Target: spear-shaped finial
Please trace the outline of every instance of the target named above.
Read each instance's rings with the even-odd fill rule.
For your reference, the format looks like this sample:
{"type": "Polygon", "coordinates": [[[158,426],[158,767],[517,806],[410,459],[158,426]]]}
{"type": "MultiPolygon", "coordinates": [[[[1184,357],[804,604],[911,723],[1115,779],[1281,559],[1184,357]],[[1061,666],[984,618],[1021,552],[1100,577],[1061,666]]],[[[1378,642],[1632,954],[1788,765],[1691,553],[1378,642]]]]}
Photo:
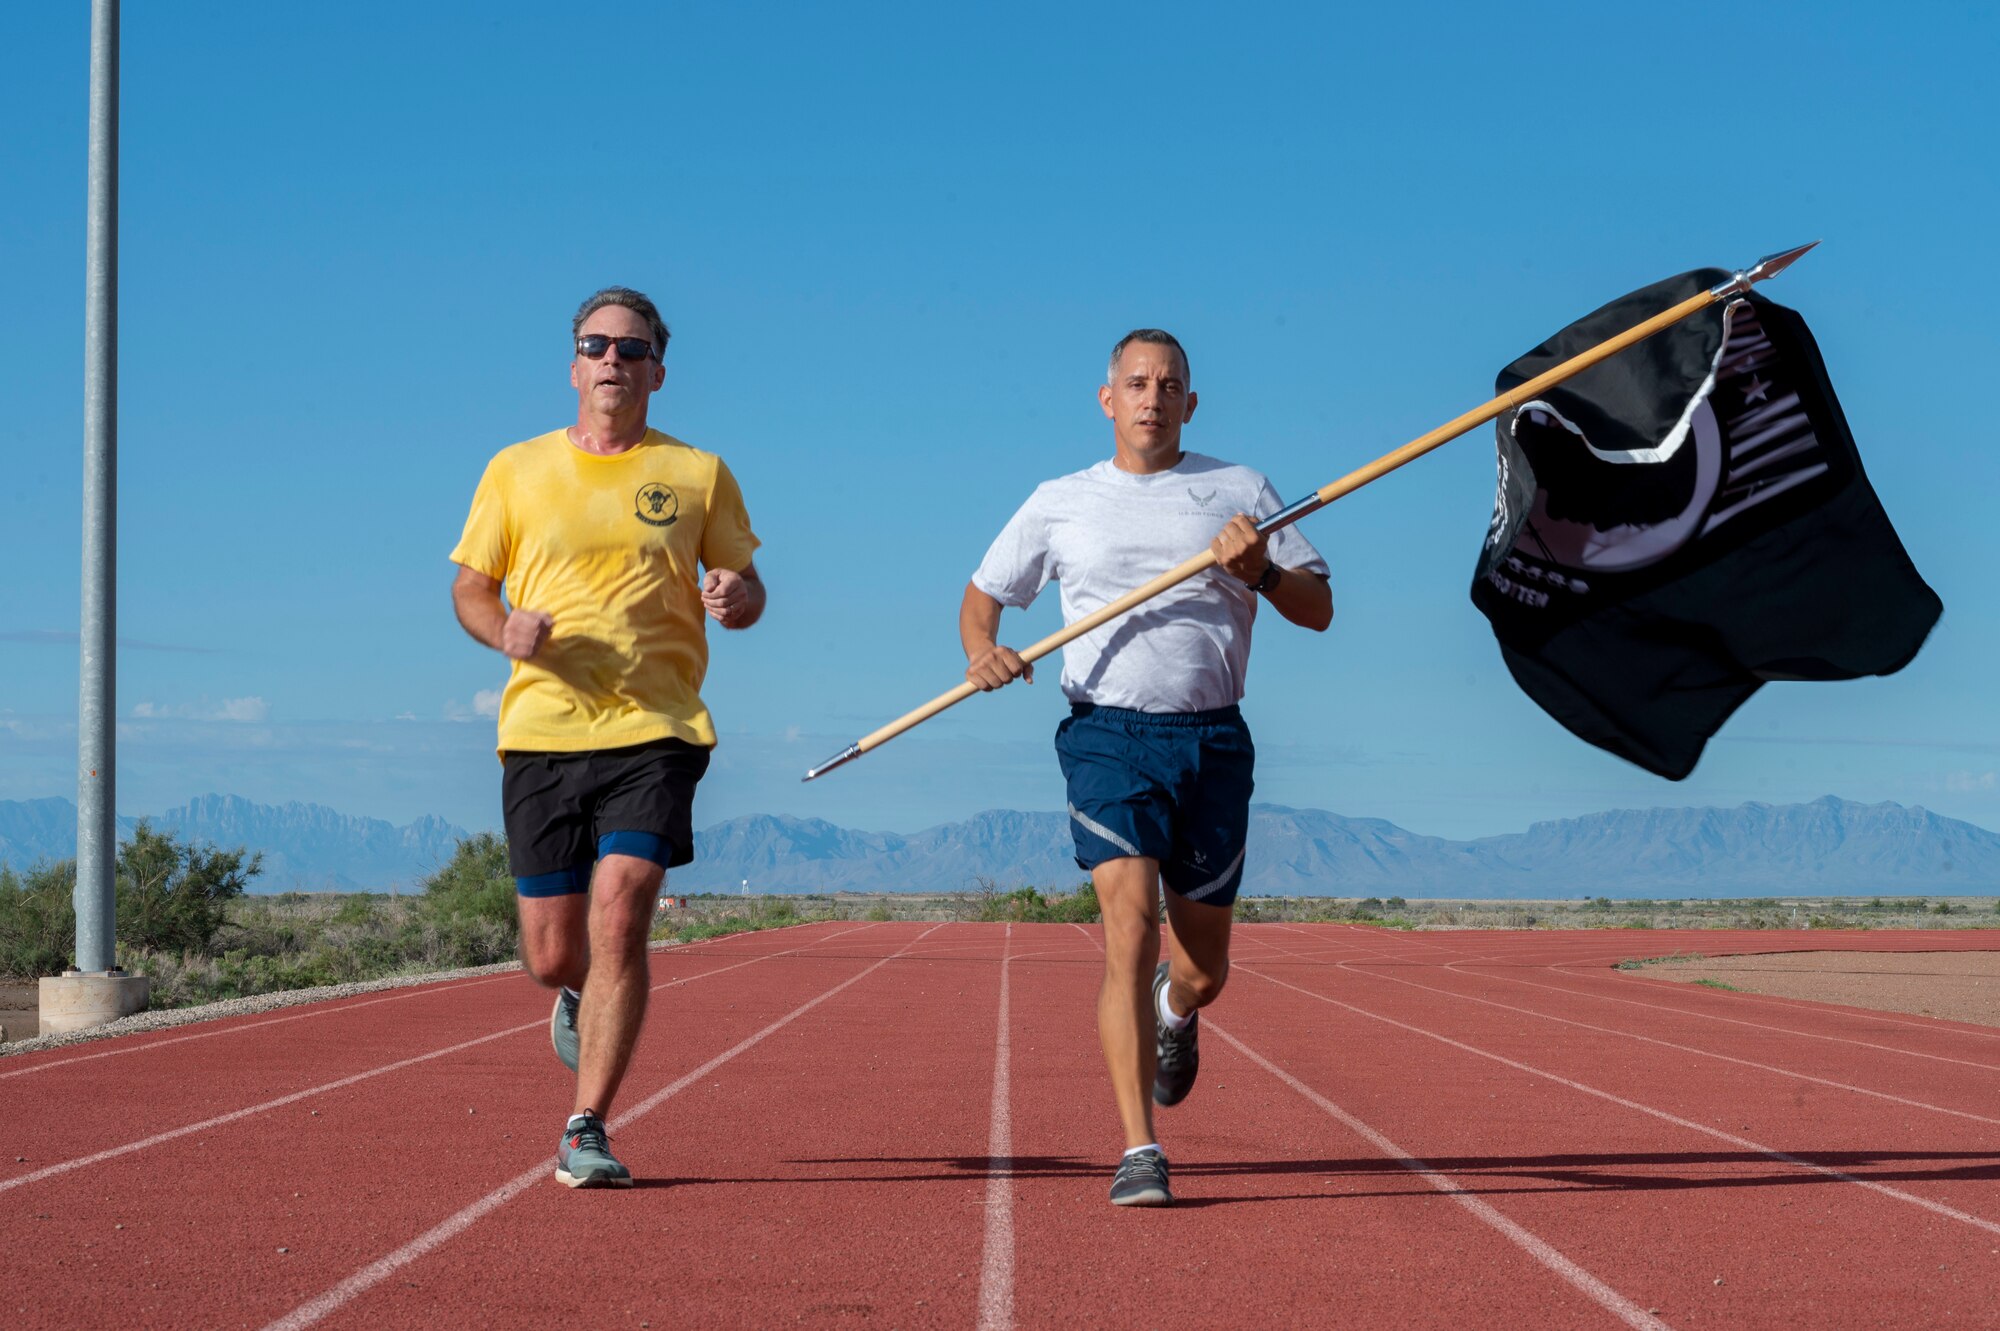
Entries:
{"type": "Polygon", "coordinates": [[[1804,245],[1766,256],[1749,269],[1735,273],[1729,280],[1712,289],[1712,294],[1718,299],[1748,292],[1754,284],[1775,276],[1820,243],[1816,240],[1804,245]]]}

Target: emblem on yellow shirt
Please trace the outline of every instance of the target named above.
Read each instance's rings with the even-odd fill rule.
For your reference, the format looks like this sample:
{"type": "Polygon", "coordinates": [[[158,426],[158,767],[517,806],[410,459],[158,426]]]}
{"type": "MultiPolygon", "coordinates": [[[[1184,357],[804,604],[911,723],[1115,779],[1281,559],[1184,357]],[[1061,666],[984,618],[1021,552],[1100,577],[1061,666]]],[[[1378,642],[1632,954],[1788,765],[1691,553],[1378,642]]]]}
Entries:
{"type": "Polygon", "coordinates": [[[659,483],[648,483],[637,493],[635,516],[652,526],[665,527],[674,523],[678,515],[678,500],[673,490],[659,483]]]}

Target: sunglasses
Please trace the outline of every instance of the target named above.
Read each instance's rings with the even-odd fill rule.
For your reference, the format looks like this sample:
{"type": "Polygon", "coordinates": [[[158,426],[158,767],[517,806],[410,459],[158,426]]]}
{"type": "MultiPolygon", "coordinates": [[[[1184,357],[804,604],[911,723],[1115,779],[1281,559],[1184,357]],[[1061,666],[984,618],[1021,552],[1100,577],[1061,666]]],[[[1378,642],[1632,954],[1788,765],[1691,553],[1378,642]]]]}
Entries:
{"type": "Polygon", "coordinates": [[[579,337],[576,342],[577,353],[587,359],[595,360],[603,358],[614,344],[621,359],[631,361],[649,359],[654,356],[654,347],[648,339],[637,337],[624,337],[614,338],[603,335],[594,334],[579,337]]]}

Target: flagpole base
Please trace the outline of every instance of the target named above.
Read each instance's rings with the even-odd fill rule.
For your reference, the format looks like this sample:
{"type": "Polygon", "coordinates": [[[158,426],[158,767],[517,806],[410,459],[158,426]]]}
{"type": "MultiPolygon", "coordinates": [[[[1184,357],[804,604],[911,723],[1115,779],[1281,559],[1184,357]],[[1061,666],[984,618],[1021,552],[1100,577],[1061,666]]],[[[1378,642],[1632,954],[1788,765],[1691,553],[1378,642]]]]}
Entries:
{"type": "Polygon", "coordinates": [[[38,1034],[44,1036],[74,1032],[107,1024],[147,1008],[150,989],[150,978],[113,970],[105,972],[67,972],[61,976],[40,978],[38,996],[38,1034]]]}

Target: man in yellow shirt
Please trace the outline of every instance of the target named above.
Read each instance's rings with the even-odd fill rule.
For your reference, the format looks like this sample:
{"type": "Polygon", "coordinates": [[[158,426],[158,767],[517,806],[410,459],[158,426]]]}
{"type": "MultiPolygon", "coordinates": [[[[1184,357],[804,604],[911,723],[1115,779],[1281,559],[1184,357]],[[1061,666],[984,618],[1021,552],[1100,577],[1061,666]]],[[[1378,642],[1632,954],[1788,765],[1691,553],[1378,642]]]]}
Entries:
{"type": "Polygon", "coordinates": [[[668,330],[651,300],[629,288],[609,287],[589,297],[573,320],[576,423],[502,450],[486,467],[452,561],[459,566],[452,594],[458,621],[472,637],[513,660],[497,724],[505,818],[526,969],[539,983],[559,989],[550,1029],[557,1054],[577,1075],[575,1105],[559,1145],[556,1177],[570,1187],[630,1186],[631,1174],[611,1153],[604,1124],[643,1021],[650,983],[646,944],[666,870],[692,860],[691,800],[717,737],[698,692],[708,663],[703,614],[729,629],[748,628],[762,615],[766,590],[751,561],[757,546],[737,484],[721,459],[647,426],[648,399],[662,386],[668,330]]]}

